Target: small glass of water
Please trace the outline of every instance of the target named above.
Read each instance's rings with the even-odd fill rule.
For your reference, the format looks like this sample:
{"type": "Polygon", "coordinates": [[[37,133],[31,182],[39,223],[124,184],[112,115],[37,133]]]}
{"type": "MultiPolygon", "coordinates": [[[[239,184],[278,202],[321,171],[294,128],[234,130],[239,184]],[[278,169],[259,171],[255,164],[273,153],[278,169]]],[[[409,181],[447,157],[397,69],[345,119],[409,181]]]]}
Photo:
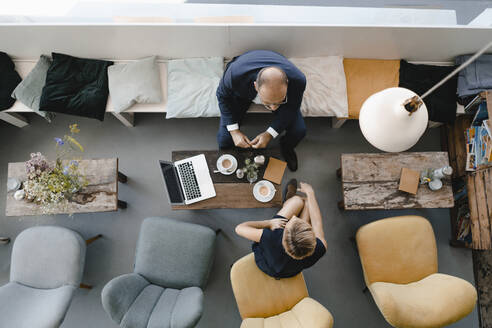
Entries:
{"type": "Polygon", "coordinates": [[[256,180],[257,182],[258,177],[258,173],[255,171],[249,171],[247,174],[247,179],[250,183],[251,184],[255,182],[256,180]]]}

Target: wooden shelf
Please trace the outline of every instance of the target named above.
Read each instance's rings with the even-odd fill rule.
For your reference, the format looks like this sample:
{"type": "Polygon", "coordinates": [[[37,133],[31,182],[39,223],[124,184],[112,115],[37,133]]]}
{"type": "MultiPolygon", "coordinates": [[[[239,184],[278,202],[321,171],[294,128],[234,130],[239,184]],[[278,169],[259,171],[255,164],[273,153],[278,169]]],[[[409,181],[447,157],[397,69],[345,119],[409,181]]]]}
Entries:
{"type": "MultiPolygon", "coordinates": [[[[451,246],[463,247],[467,247],[480,250],[487,250],[492,249],[492,170],[492,166],[488,165],[482,166],[474,172],[469,172],[465,170],[466,164],[466,149],[465,130],[470,127],[473,117],[470,115],[464,115],[457,118],[454,124],[447,124],[442,127],[441,132],[441,143],[442,149],[448,151],[450,164],[453,168],[453,178],[455,181],[462,179],[464,184],[466,184],[468,204],[470,209],[470,226],[472,237],[472,243],[468,244],[461,241],[457,240],[458,229],[457,224],[458,217],[457,212],[457,204],[450,212],[451,226],[452,234],[450,242],[451,246]]],[[[492,118],[492,92],[488,91],[486,95],[488,107],[489,117],[492,118]]]]}

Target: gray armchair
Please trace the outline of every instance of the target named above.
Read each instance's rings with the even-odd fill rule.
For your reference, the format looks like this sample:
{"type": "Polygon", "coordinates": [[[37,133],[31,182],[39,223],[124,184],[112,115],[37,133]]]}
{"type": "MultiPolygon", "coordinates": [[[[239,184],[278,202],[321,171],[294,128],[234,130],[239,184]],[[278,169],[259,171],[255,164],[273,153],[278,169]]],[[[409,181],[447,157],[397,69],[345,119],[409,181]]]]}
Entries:
{"type": "Polygon", "coordinates": [[[204,226],[157,217],[145,219],[142,224],[136,251],[134,272],[116,277],[105,286],[102,292],[102,305],[111,318],[123,328],[145,328],[164,327],[177,328],[194,327],[202,316],[203,302],[203,294],[202,289],[206,282],[212,263],[216,233],[211,229],[204,226]]]}
{"type": "Polygon", "coordinates": [[[40,226],[27,229],[18,235],[13,245],[10,276],[10,282],[0,288],[0,317],[2,327],[29,328],[50,328],[59,327],[63,321],[75,291],[80,285],[84,267],[86,247],[85,243],[78,233],[65,228],[52,226],[40,226]]]}

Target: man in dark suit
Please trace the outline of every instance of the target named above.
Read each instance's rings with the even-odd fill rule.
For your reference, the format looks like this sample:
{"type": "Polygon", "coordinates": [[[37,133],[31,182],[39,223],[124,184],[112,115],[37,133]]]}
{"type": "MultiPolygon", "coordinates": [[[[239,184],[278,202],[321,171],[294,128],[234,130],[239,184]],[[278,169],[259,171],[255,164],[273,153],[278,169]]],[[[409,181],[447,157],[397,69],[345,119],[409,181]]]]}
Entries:
{"type": "Polygon", "coordinates": [[[281,137],[280,142],[282,153],[291,171],[297,171],[297,157],[294,149],[306,134],[306,128],[300,109],[302,99],[306,84],[306,79],[303,73],[294,65],[284,57],[276,52],[264,50],[253,50],[234,58],[227,66],[216,93],[221,113],[220,125],[217,137],[220,148],[229,148],[233,146],[244,148],[265,148],[271,140],[285,131],[285,135],[281,137]],[[251,140],[240,131],[240,124],[245,114],[252,102],[262,104],[274,114],[274,118],[268,129],[251,140]]]}

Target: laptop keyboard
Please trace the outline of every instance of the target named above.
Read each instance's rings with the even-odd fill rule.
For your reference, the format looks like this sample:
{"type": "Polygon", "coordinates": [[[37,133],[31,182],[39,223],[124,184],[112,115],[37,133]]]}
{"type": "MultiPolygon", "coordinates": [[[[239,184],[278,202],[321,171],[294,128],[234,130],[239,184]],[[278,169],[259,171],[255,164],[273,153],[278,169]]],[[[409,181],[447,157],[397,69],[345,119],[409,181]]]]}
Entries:
{"type": "Polygon", "coordinates": [[[193,166],[191,162],[186,162],[178,165],[178,168],[183,185],[186,197],[186,199],[190,200],[195,199],[201,197],[200,189],[198,184],[193,166]]]}

